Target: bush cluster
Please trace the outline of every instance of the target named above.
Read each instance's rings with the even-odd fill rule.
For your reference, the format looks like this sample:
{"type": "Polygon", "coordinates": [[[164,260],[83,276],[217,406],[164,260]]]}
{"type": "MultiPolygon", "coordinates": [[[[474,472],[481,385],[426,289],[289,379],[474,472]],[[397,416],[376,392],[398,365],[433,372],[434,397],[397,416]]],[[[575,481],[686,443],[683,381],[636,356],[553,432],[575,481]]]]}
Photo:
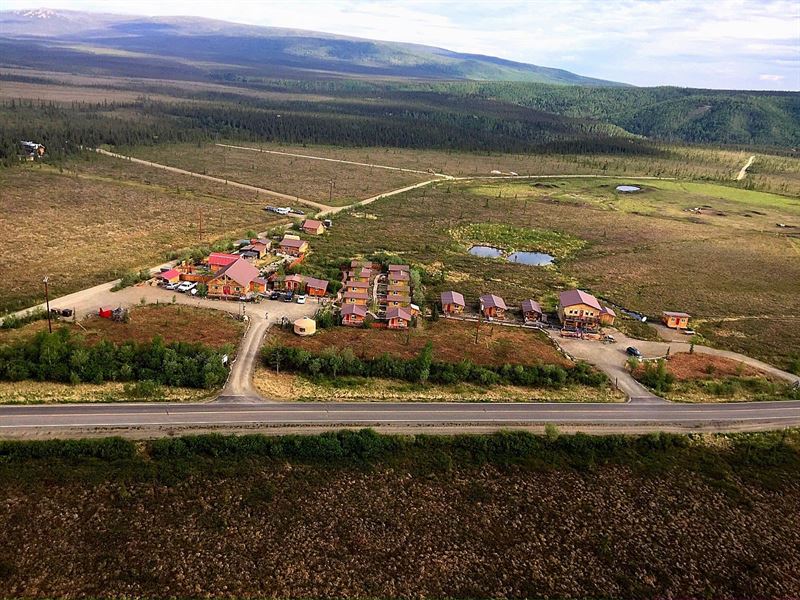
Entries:
{"type": "Polygon", "coordinates": [[[0,441],[0,462],[6,461],[32,459],[60,459],[93,458],[108,460],[130,459],[136,455],[136,448],[133,442],[117,437],[106,437],[108,438],[68,440],[41,440],[21,442],[17,441],[0,441]]]}
{"type": "Polygon", "coordinates": [[[129,287],[141,282],[146,281],[151,277],[150,271],[147,268],[138,272],[127,272],[121,277],[119,282],[112,287],[110,291],[117,291],[124,288],[129,287]]]}
{"type": "Polygon", "coordinates": [[[201,345],[177,342],[165,344],[162,338],[156,337],[151,342],[138,344],[130,341],[117,346],[106,340],[90,346],[66,329],[61,329],[53,333],[41,332],[31,339],[0,347],[0,380],[15,381],[30,379],[68,383],[101,383],[107,381],[150,381],[163,385],[210,389],[222,385],[227,377],[227,369],[222,362],[220,352],[201,345]]]}
{"type": "Polygon", "coordinates": [[[47,319],[47,314],[45,310],[41,309],[36,309],[22,316],[12,315],[5,317],[0,325],[0,329],[15,329],[36,321],[47,319]]]}
{"type": "Polygon", "coordinates": [[[638,379],[646,386],[652,389],[657,393],[664,393],[670,391],[675,380],[675,376],[666,369],[666,363],[662,358],[654,363],[650,362],[644,363],[642,372],[638,374],[638,379]]]}
{"type": "Polygon", "coordinates": [[[572,384],[580,384],[598,387],[608,382],[606,376],[585,363],[579,363],[570,368],[547,364],[530,365],[508,364],[498,367],[479,366],[466,359],[457,363],[434,361],[432,348],[429,343],[415,359],[401,359],[385,353],[376,359],[363,359],[356,356],[351,349],[338,350],[331,348],[317,354],[300,348],[277,345],[265,348],[262,352],[262,358],[266,367],[298,372],[313,376],[359,376],[396,379],[420,383],[452,384],[466,382],[487,386],[505,384],[532,387],[560,388],[572,384]]]}

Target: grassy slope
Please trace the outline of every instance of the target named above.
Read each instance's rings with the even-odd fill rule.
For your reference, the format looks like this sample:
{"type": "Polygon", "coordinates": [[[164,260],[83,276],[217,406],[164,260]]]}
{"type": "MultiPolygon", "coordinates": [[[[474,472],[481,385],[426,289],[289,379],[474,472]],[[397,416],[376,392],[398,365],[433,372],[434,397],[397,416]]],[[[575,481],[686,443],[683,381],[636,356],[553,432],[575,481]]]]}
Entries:
{"type": "Polygon", "coordinates": [[[698,437],[652,436],[641,438],[568,436],[544,438],[518,434],[449,438],[381,438],[366,433],[295,438],[185,438],[135,444],[107,439],[86,444],[49,442],[0,447],[0,596],[193,596],[198,588],[211,597],[484,597],[501,591],[505,597],[702,597],[710,591],[718,598],[790,597],[800,584],[796,568],[800,545],[799,435],[795,432],[698,437]]]}

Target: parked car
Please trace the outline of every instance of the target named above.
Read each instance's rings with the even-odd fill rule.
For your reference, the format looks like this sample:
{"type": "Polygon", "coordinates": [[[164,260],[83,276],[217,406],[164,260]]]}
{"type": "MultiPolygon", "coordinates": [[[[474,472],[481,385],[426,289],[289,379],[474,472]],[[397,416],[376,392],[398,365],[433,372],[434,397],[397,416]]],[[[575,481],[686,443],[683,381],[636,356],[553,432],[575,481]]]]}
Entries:
{"type": "Polygon", "coordinates": [[[686,328],[688,329],[683,329],[682,332],[684,335],[688,335],[691,336],[696,334],[695,330],[686,328]]]}
{"type": "Polygon", "coordinates": [[[198,285],[194,282],[184,281],[176,288],[178,292],[184,293],[192,290],[198,285]]]}
{"type": "Polygon", "coordinates": [[[282,294],[278,291],[272,291],[269,295],[269,299],[272,300],[277,300],[281,298],[282,294]]]}
{"type": "Polygon", "coordinates": [[[639,358],[643,357],[641,353],[636,347],[630,346],[626,349],[626,353],[630,356],[638,358],[639,358]]]}
{"type": "Polygon", "coordinates": [[[293,213],[301,215],[305,215],[305,213],[303,210],[295,208],[291,208],[293,209],[290,209],[293,213]]]}
{"type": "Polygon", "coordinates": [[[615,343],[618,341],[611,335],[605,335],[602,341],[605,343],[615,343]]]}
{"type": "Polygon", "coordinates": [[[239,297],[240,302],[254,302],[256,298],[257,297],[253,294],[246,294],[244,295],[239,297]]]}
{"type": "Polygon", "coordinates": [[[180,282],[176,282],[174,283],[167,283],[164,287],[165,290],[176,290],[181,284],[180,282]]]}
{"type": "Polygon", "coordinates": [[[296,302],[299,304],[305,304],[306,302],[306,295],[298,295],[296,298],[296,302]]]}
{"type": "Polygon", "coordinates": [[[292,302],[294,296],[293,292],[289,291],[287,291],[284,296],[283,299],[284,302],[292,302]]]}

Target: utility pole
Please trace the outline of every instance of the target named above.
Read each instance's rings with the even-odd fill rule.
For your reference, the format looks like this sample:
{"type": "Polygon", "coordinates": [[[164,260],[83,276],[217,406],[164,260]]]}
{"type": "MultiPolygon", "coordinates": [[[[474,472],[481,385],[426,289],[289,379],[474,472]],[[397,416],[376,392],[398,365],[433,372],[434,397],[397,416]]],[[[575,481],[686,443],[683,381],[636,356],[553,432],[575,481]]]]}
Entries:
{"type": "Polygon", "coordinates": [[[199,218],[199,240],[202,244],[203,235],[202,228],[202,208],[200,208],[199,210],[198,208],[199,218]]]}
{"type": "Polygon", "coordinates": [[[332,205],[332,196],[333,188],[335,187],[335,183],[333,179],[332,179],[328,181],[330,185],[329,190],[329,205],[332,205]]]}
{"type": "Polygon", "coordinates": [[[48,324],[48,329],[49,333],[52,333],[52,328],[50,311],[49,302],[49,294],[48,285],[49,279],[46,275],[43,280],[44,288],[45,292],[46,308],[46,312],[48,324]]]}

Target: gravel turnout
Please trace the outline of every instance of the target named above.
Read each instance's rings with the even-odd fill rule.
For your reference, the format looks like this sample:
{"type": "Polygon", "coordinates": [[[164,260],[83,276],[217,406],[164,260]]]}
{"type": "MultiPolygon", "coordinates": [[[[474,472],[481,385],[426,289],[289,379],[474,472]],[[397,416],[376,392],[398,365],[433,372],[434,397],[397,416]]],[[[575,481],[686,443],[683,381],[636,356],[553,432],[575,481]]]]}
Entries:
{"type": "MultiPolygon", "coordinates": [[[[5,469],[0,493],[0,597],[50,598],[55,597],[373,598],[610,598],[792,598],[800,595],[800,491],[794,459],[780,466],[764,466],[759,477],[681,468],[645,469],[629,460],[587,466],[485,462],[460,465],[455,453],[434,450],[447,443],[429,443],[426,461],[379,461],[362,465],[240,457],[223,468],[204,466],[182,467],[157,456],[144,459],[145,468],[128,471],[123,459],[98,476],[96,457],[59,476],[32,461],[10,475],[5,469]]],[[[730,452],[729,437],[715,436],[703,452],[730,452]]]]}

